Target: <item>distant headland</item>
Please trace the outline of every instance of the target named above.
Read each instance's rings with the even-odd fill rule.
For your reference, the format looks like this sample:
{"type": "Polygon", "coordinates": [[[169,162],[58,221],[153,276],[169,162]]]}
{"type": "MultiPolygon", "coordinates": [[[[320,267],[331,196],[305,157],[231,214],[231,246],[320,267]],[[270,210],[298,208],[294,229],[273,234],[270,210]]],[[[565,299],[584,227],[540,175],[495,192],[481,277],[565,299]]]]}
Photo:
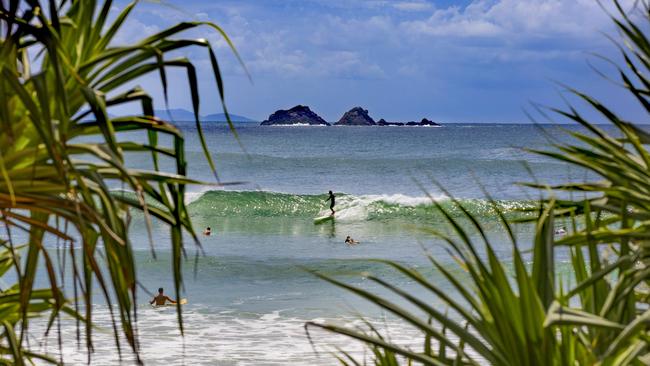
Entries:
{"type": "MultiPolygon", "coordinates": [[[[270,126],[276,125],[283,126],[330,126],[332,125],[319,116],[307,106],[299,105],[287,110],[279,110],[271,114],[268,119],[261,122],[261,125],[270,126]]],[[[412,121],[406,122],[388,122],[382,118],[376,122],[369,114],[367,110],[357,106],[342,114],[344,115],[338,121],[332,124],[335,126],[440,126],[440,124],[424,118],[419,122],[412,121]]]]}
{"type": "MultiPolygon", "coordinates": [[[[171,119],[175,121],[194,121],[195,119],[194,113],[188,110],[180,108],[175,108],[167,110],[154,110],[155,115],[165,119],[169,118],[171,115],[171,119]]],[[[212,113],[214,114],[202,115],[199,116],[199,120],[205,122],[221,122],[228,121],[224,113],[212,113]]],[[[235,114],[229,113],[230,120],[233,122],[258,122],[250,118],[235,114]]]]}

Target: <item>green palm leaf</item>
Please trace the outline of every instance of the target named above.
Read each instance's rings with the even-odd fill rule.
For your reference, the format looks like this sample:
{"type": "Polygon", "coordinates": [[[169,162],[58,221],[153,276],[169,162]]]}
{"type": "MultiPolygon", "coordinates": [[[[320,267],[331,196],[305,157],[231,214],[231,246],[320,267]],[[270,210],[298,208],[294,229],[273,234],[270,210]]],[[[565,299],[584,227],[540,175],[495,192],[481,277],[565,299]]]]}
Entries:
{"type": "MultiPolygon", "coordinates": [[[[650,281],[650,153],[646,148],[650,141],[650,134],[635,123],[623,120],[604,103],[569,87],[570,92],[613,125],[619,137],[613,137],[587,119],[574,107],[551,110],[585,128],[585,132],[569,132],[576,144],[555,144],[552,151],[536,150],[532,152],[581,168],[598,176],[602,180],[594,182],[569,182],[552,186],[539,182],[523,184],[532,188],[580,193],[589,192],[590,196],[581,200],[542,199],[536,208],[524,210],[535,215],[509,222],[492,199],[491,204],[512,244],[512,263],[507,264],[497,256],[480,223],[455,199],[451,199],[463,214],[463,223],[456,219],[437,201],[431,200],[449,224],[451,235],[430,228],[422,230],[443,240],[448,246],[450,254],[467,276],[460,279],[436,257],[429,260],[455,294],[437,280],[427,279],[416,270],[390,261],[379,261],[420,286],[453,311],[449,314],[429,303],[421,291],[408,292],[371,274],[365,276],[418,308],[422,314],[396,306],[388,298],[322,274],[316,275],[389,311],[399,319],[416,327],[424,340],[421,353],[386,341],[379,335],[332,324],[310,324],[364,342],[372,352],[370,357],[376,365],[388,365],[393,363],[385,358],[386,352],[401,355],[405,361],[426,364],[454,364],[448,353],[454,353],[459,363],[477,362],[495,365],[641,365],[650,361],[650,332],[648,306],[650,281]],[[535,226],[531,263],[527,265],[511,227],[515,222],[535,226]],[[572,278],[567,285],[556,269],[555,258],[559,253],[568,254],[573,271],[572,278]],[[573,227],[571,234],[560,239],[554,236],[555,219],[570,219],[573,227]],[[482,241],[484,252],[480,251],[469,232],[475,232],[482,241]],[[425,321],[429,317],[439,323],[441,331],[425,321]],[[602,253],[607,250],[614,253],[607,260],[602,253]],[[431,344],[432,339],[440,343],[437,350],[431,344]]],[[[646,112],[650,112],[650,38],[647,33],[650,10],[647,0],[638,2],[644,17],[630,17],[616,0],[612,0],[617,12],[610,17],[623,36],[625,47],[620,47],[625,66],[618,69],[622,85],[646,112]]],[[[450,197],[444,187],[438,187],[450,197]]]]}
{"type": "MultiPolygon", "coordinates": [[[[11,355],[11,361],[20,364],[26,358],[42,357],[30,352],[25,343],[38,290],[33,288],[37,268],[43,263],[50,290],[51,306],[39,308],[37,312],[50,313],[49,325],[62,313],[69,312],[85,324],[86,346],[92,351],[92,308],[94,283],[98,284],[112,317],[116,345],[121,353],[119,338],[124,337],[137,358],[138,346],[135,324],[137,275],[128,236],[128,210],[142,210],[149,233],[152,218],[170,227],[173,259],[172,270],[176,293],[180,296],[182,260],[185,250],[183,232],[188,233],[198,243],[184,200],[185,185],[205,183],[188,178],[182,133],[172,124],[154,116],[152,98],[142,88],[116,93],[126,83],[151,73],[160,76],[166,98],[167,92],[166,68],[173,67],[186,69],[195,119],[206,158],[216,177],[216,168],[208,151],[198,119],[199,103],[198,82],[194,65],[187,58],[169,59],[168,53],[196,46],[208,51],[220,101],[226,113],[224,88],[215,52],[206,40],[182,39],[182,32],[202,26],[221,34],[239,59],[231,42],[221,28],[209,22],[180,23],[131,45],[114,46],[112,42],[138,2],[127,5],[112,22],[106,23],[113,1],[60,1],[47,3],[10,1],[8,10],[0,3],[0,28],[8,31],[0,36],[0,211],[9,231],[27,229],[28,239],[23,265],[18,266],[16,250],[1,251],[0,269],[4,272],[16,268],[20,296],[0,313],[18,315],[5,318],[7,323],[0,339],[0,353],[11,355]],[[72,266],[74,310],[67,308],[65,296],[60,290],[66,270],[57,267],[47,247],[43,245],[44,233],[81,245],[82,249],[63,252],[72,266]],[[142,112],[132,116],[109,118],[108,108],[139,101],[142,112]],[[154,168],[150,171],[134,169],[124,160],[124,152],[150,158],[154,168]],[[147,135],[148,144],[132,141],[119,132],[140,130],[147,135]],[[173,170],[163,171],[158,163],[160,155],[175,161],[173,170]],[[158,134],[170,136],[173,142],[168,147],[159,143],[158,134]],[[115,185],[134,193],[129,197],[112,190],[115,185]],[[84,318],[78,316],[80,305],[85,305],[84,318]]],[[[182,332],[182,316],[178,306],[178,321],[182,332]]],[[[0,289],[0,299],[7,294],[8,289],[0,289]]]]}

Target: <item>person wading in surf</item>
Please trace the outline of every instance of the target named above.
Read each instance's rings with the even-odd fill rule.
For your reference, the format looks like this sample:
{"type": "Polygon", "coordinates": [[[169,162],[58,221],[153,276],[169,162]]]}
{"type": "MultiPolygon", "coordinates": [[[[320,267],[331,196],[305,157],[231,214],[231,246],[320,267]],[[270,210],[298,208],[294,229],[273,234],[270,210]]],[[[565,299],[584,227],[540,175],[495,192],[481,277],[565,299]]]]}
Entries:
{"type": "Polygon", "coordinates": [[[335,205],[335,196],[331,190],[329,192],[329,197],[324,202],[331,201],[330,205],[331,215],[334,215],[335,213],[334,207],[335,205]]]}
{"type": "Polygon", "coordinates": [[[345,242],[346,244],[351,245],[359,244],[359,241],[354,240],[354,239],[349,236],[347,236],[345,242]]]}
{"type": "Polygon", "coordinates": [[[164,292],[163,288],[159,288],[158,291],[158,295],[153,298],[150,302],[150,304],[154,305],[154,301],[156,306],[160,306],[165,305],[166,301],[168,301],[172,304],[174,304],[177,302],[162,293],[164,292]]]}

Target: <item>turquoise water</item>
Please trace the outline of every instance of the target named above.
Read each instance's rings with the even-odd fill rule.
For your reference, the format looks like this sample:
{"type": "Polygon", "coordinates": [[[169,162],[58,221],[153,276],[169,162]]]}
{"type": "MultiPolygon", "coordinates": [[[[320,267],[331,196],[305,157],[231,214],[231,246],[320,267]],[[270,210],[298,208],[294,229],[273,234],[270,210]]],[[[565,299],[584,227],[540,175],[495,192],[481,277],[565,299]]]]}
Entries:
{"type": "MultiPolygon", "coordinates": [[[[543,148],[555,139],[567,139],[561,127],[546,127],[544,132],[532,125],[448,125],[440,128],[396,127],[310,127],[266,127],[239,125],[238,131],[248,155],[243,153],[240,147],[223,125],[207,126],[207,140],[217,164],[222,181],[243,181],[249,183],[240,185],[237,190],[260,190],[296,194],[322,194],[330,190],[358,195],[377,194],[383,195],[402,194],[419,198],[424,195],[416,181],[433,194],[439,193],[431,183],[431,176],[439,181],[456,196],[464,198],[483,198],[476,181],[480,181],[498,198],[525,198],[525,193],[511,183],[533,180],[521,163],[525,161],[539,178],[553,183],[579,173],[555,161],[525,152],[521,148],[543,148]]],[[[191,176],[210,179],[208,168],[196,139],[196,133],[189,126],[185,130],[191,176]]]]}
{"type": "MultiPolygon", "coordinates": [[[[563,130],[576,128],[546,126],[544,131],[532,125],[448,125],[440,128],[404,127],[263,127],[247,124],[237,125],[241,146],[223,124],[205,125],[205,133],[222,182],[243,182],[223,190],[206,187],[190,187],[187,197],[197,232],[210,225],[214,236],[201,238],[202,252],[195,263],[196,248],[188,239],[183,296],[189,299],[184,318],[187,333],[183,339],[178,334],[174,309],[150,309],[145,302],[150,295],[144,290],[139,291],[142,356],[146,363],[183,359],[186,364],[261,365],[328,365],[334,362],[324,346],[338,345],[362,355],[362,347],[336,336],[317,331],[312,338],[320,352],[317,356],[304,333],[303,322],[316,319],[355,324],[357,310],[377,320],[384,314],[362,301],[310,275],[307,269],[334,275],[365,288],[377,289],[358,274],[371,271],[410,291],[422,292],[413,284],[384,267],[361,259],[385,258],[416,266],[434,280],[441,280],[427,263],[425,250],[462,276],[446,253],[443,243],[421,230],[424,226],[445,230],[442,218],[431,202],[433,198],[459,218],[460,214],[433,181],[437,180],[484,222],[501,258],[508,261],[510,247],[479,185],[484,185],[507,215],[517,216],[516,209],[531,206],[539,195],[514,183],[536,181],[551,183],[585,178],[584,172],[522,150],[544,148],[550,140],[568,140],[563,130]],[[327,212],[326,191],[333,190],[337,196],[337,220],[314,226],[313,218],[327,212]],[[343,243],[348,234],[361,244],[349,247],[343,243]],[[532,177],[525,165],[536,173],[532,177]]],[[[172,295],[168,229],[154,224],[153,241],[157,259],[153,259],[142,219],[137,214],[131,231],[140,283],[151,293],[162,285],[172,295]]],[[[214,182],[191,124],[183,124],[191,176],[202,181],[214,182]]],[[[115,356],[111,331],[98,332],[93,364],[114,364],[115,356]]],[[[389,318],[384,321],[395,341],[410,344],[416,340],[411,329],[389,318]]],[[[85,351],[73,342],[65,342],[64,353],[73,363],[86,361],[85,351]]],[[[516,233],[525,248],[532,235],[531,227],[516,226],[516,233]]],[[[109,329],[106,305],[97,300],[97,321],[109,329]]],[[[132,166],[149,167],[149,162],[132,160],[132,166]]],[[[56,352],[55,342],[50,340],[49,351],[56,352]]]]}

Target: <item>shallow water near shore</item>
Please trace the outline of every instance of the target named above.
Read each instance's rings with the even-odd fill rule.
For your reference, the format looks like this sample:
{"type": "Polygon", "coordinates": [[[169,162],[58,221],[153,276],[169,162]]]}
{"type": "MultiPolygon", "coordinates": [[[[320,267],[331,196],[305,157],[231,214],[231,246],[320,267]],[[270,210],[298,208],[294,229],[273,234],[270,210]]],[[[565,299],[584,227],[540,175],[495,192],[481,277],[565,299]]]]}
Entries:
{"type": "MultiPolygon", "coordinates": [[[[184,287],[181,296],[190,300],[183,313],[185,336],[180,336],[174,307],[155,309],[147,305],[149,294],[139,289],[138,323],[144,363],[168,362],[198,365],[330,365],[336,362],[328,352],[334,344],[363,357],[363,347],[339,336],[316,331],[309,343],[303,324],[312,320],[356,324],[358,311],[381,323],[396,342],[421,347],[417,333],[363,301],[311,275],[310,270],[328,274],[360,286],[387,293],[363,278],[360,273],[373,273],[406,290],[423,294],[423,290],[380,263],[363,261],[370,258],[388,259],[415,266],[435,282],[442,279],[428,263],[427,252],[463,277],[442,243],[420,229],[430,227],[446,231],[443,218],[432,204],[432,198],[460,218],[448,195],[431,182],[433,177],[483,222],[500,258],[508,261],[511,247],[481,189],[479,181],[498,202],[499,209],[514,217],[519,209],[532,206],[540,194],[513,184],[536,180],[547,183],[586,178],[579,170],[521,150],[546,147],[548,138],[568,140],[561,128],[577,129],[569,126],[546,126],[544,132],[532,125],[449,125],[439,128],[357,127],[305,128],[260,127],[249,124],[236,125],[245,153],[224,124],[205,124],[205,133],[222,182],[246,182],[223,189],[190,187],[187,199],[197,232],[210,225],[214,235],[201,238],[201,250],[186,240],[188,258],[184,262],[184,287]],[[326,191],[333,190],[337,196],[335,221],[314,226],[312,218],[327,212],[326,191]],[[348,234],[361,243],[352,247],[343,243],[348,234]],[[532,178],[525,163],[536,173],[532,178]]],[[[136,214],[130,231],[140,282],[151,293],[161,286],[173,297],[168,229],[154,223],[152,244],[158,257],[154,260],[142,217],[136,214]]],[[[107,305],[96,295],[94,318],[101,329],[94,333],[93,365],[114,364],[117,358],[107,305]]],[[[188,150],[190,177],[204,181],[215,182],[202,153],[193,125],[182,123],[188,150]]],[[[74,322],[65,320],[61,326],[65,338],[63,353],[70,364],[81,364],[87,361],[83,342],[76,344],[74,322]]],[[[514,228],[524,248],[534,233],[530,226],[520,225],[514,228]]],[[[57,342],[52,336],[41,347],[58,354],[57,342]]],[[[132,161],[132,166],[147,167],[150,162],[132,161]]],[[[444,309],[433,297],[424,297],[444,309]]],[[[125,348],[124,360],[133,360],[125,348]]]]}

